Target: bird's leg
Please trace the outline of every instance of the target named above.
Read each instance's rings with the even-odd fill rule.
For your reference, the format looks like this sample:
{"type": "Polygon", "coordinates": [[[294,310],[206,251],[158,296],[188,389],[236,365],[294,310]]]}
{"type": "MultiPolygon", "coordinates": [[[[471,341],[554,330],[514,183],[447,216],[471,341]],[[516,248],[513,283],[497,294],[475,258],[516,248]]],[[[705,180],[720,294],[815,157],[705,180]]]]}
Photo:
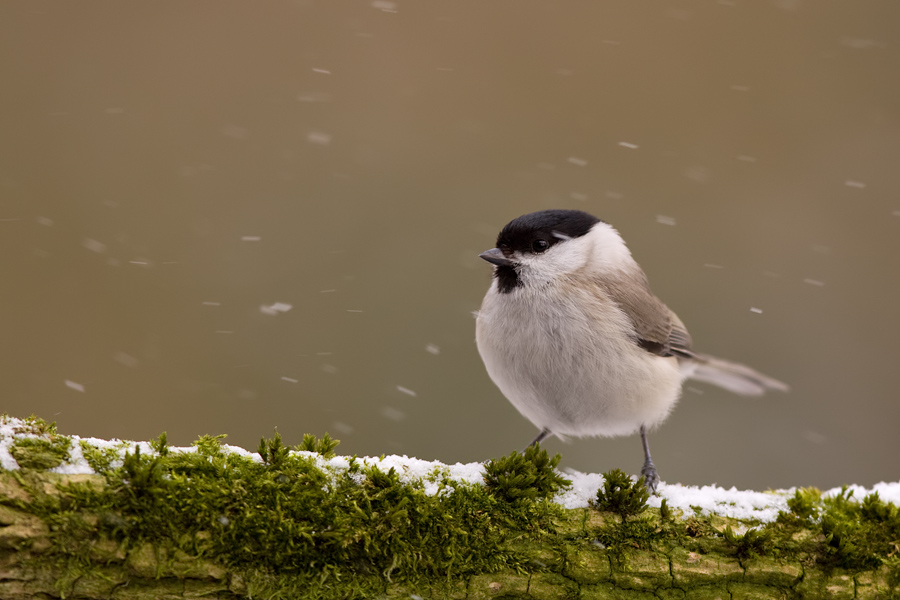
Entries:
{"type": "Polygon", "coordinates": [[[544,428],[532,442],[527,446],[525,450],[538,444],[548,437],[552,435],[552,433],[548,428],[544,428]]]}
{"type": "Polygon", "coordinates": [[[655,493],[660,479],[650,454],[649,445],[647,440],[646,427],[642,425],[640,428],[640,433],[645,457],[645,461],[641,470],[641,474],[644,478],[645,487],[651,494],[655,493]]]}

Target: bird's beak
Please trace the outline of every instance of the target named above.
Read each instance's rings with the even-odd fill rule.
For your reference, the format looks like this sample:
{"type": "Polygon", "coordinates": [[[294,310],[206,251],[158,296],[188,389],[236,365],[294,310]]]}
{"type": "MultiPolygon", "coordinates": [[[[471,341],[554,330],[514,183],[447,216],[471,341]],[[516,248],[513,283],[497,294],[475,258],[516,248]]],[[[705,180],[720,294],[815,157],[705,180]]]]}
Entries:
{"type": "Polygon", "coordinates": [[[479,257],[486,261],[498,266],[512,266],[514,262],[507,258],[499,248],[493,248],[479,254],[479,257]]]}

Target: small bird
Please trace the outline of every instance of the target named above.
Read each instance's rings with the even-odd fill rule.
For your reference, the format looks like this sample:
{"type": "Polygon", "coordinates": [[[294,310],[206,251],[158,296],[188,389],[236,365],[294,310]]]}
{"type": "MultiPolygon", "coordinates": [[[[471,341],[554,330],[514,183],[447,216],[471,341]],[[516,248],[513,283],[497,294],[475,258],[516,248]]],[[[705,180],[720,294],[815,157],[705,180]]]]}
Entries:
{"type": "Polygon", "coordinates": [[[641,471],[647,488],[654,493],[660,480],[649,450],[647,431],[663,423],[679,398],[683,381],[689,378],[714,384],[741,395],[759,395],[769,390],[787,391],[789,386],[741,364],[694,352],[690,335],[681,320],[651,290],[644,272],[633,258],[618,232],[609,224],[585,212],[576,210],[545,210],[520,216],[504,226],[497,239],[497,246],[478,255],[494,265],[492,282],[476,318],[476,344],[489,376],[514,407],[541,431],[531,444],[537,444],[549,436],[624,436],[640,432],[645,458],[641,471]]]}

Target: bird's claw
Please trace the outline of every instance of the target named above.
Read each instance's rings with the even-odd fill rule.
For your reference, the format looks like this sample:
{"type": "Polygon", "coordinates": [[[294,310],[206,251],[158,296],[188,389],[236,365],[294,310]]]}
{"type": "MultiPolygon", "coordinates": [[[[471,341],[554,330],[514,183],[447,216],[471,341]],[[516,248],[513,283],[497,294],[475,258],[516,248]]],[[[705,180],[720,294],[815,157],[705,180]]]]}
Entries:
{"type": "Polygon", "coordinates": [[[644,464],[641,470],[641,474],[644,479],[644,484],[647,490],[651,494],[655,494],[660,480],[658,473],[652,460],[647,460],[644,464]]]}

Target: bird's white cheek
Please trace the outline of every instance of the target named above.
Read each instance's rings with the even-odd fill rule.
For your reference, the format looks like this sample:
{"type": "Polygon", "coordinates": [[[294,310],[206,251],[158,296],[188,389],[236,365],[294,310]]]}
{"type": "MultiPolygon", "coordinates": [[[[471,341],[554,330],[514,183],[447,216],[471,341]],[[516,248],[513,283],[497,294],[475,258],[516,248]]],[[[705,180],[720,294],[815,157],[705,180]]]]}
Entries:
{"type": "Polygon", "coordinates": [[[536,255],[525,255],[518,258],[521,265],[519,272],[520,279],[526,284],[539,284],[553,281],[583,268],[588,262],[590,247],[579,238],[557,244],[545,253],[536,255]]]}

